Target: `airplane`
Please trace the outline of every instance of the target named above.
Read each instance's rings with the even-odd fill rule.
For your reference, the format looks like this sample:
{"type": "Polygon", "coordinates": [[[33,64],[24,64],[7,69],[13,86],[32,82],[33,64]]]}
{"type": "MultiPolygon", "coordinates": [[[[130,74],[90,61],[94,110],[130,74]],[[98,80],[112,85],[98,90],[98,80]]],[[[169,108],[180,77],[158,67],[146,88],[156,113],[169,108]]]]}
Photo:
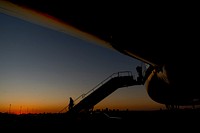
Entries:
{"type": "Polygon", "coordinates": [[[192,106],[200,104],[200,90],[198,86],[198,68],[197,64],[199,56],[199,52],[197,46],[198,18],[195,17],[195,12],[182,8],[178,8],[175,6],[158,6],[160,7],[145,5],[146,4],[139,5],[132,3],[100,3],[92,5],[82,6],[78,7],[76,2],[75,7],[68,2],[62,1],[57,2],[53,1],[31,1],[21,0],[17,1],[13,0],[8,0],[6,1],[0,1],[0,12],[34,23],[74,36],[89,41],[94,42],[100,45],[117,51],[121,53],[148,64],[149,66],[145,74],[142,78],[141,83],[145,85],[149,97],[156,102],[164,104],[168,107],[173,108],[177,106],[192,106]]]}

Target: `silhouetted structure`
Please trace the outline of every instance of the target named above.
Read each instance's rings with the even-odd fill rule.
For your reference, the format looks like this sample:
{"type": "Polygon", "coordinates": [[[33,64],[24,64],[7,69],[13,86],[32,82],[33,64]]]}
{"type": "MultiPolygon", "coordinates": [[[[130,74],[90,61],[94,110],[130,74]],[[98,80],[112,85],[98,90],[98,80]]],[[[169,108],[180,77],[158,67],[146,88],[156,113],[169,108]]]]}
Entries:
{"type": "Polygon", "coordinates": [[[94,88],[87,93],[82,95],[78,97],[75,101],[80,98],[83,97],[83,98],[81,101],[74,105],[73,109],[69,110],[71,112],[75,112],[77,113],[83,111],[87,111],[91,110],[94,106],[106,97],[112,93],[119,88],[124,87],[133,86],[131,85],[136,85],[139,83],[134,79],[133,78],[132,73],[129,71],[125,71],[121,72],[115,73],[110,76],[103,81],[94,88]]]}

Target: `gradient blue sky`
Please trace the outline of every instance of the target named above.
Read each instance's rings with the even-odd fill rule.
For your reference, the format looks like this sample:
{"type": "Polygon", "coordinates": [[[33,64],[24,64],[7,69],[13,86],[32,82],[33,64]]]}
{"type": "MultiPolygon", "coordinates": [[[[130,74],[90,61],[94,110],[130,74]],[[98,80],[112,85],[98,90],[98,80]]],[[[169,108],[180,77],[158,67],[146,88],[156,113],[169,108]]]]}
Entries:
{"type": "MultiPolygon", "coordinates": [[[[99,83],[115,72],[124,71],[132,71],[133,75],[137,76],[136,67],[137,65],[141,65],[141,61],[132,58],[110,49],[88,42],[82,40],[57,31],[56,31],[9,16],[2,13],[0,15],[0,112],[7,112],[9,108],[14,112],[19,112],[17,111],[34,113],[39,112],[59,112],[63,107],[67,106],[70,96],[74,99],[90,90],[99,83]]],[[[149,98],[146,91],[145,86],[141,85],[122,88],[117,90],[95,106],[96,109],[101,109],[105,108],[116,109],[142,110],[157,109],[163,107],[163,105],[156,103],[149,98]]]]}

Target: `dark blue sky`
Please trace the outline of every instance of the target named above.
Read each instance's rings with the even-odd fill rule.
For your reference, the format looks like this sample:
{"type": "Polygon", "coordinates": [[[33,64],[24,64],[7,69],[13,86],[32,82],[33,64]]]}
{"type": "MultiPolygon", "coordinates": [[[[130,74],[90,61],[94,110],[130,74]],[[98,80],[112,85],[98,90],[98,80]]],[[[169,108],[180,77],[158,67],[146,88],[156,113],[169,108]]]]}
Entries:
{"type": "MultiPolygon", "coordinates": [[[[97,45],[93,43],[84,41],[78,38],[34,24],[1,13],[0,16],[0,105],[1,103],[0,112],[4,112],[12,102],[13,108],[18,108],[22,106],[25,108],[32,108],[32,110],[56,112],[67,104],[68,98],[71,96],[75,98],[91,89],[113,73],[121,71],[131,71],[137,77],[136,68],[137,65],[141,65],[141,62],[137,60],[110,49],[97,45]]],[[[160,104],[155,103],[148,97],[144,86],[133,86],[117,90],[108,97],[99,103],[95,108],[110,108],[133,109],[133,110],[159,108],[160,104]]]]}

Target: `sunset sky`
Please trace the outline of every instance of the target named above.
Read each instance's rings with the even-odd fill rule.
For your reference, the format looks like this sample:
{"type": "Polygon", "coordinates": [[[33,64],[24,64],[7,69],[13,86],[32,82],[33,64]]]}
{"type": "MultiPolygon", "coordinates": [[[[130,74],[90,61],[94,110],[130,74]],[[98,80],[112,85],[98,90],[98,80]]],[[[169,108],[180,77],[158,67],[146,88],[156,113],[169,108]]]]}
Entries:
{"type": "MultiPolygon", "coordinates": [[[[64,33],[60,32],[41,26],[1,13],[0,14],[0,112],[27,113],[58,112],[68,105],[69,97],[75,99],[82,94],[87,92],[109,76],[114,73],[121,71],[131,71],[133,75],[137,76],[136,66],[141,65],[141,61],[132,58],[115,51],[78,38],[73,37],[64,33]]],[[[145,86],[141,85],[122,88],[120,88],[104,99],[93,108],[98,109],[105,109],[103,108],[116,109],[145,110],[159,109],[165,107],[151,100],[147,94],[145,86]]]]}

